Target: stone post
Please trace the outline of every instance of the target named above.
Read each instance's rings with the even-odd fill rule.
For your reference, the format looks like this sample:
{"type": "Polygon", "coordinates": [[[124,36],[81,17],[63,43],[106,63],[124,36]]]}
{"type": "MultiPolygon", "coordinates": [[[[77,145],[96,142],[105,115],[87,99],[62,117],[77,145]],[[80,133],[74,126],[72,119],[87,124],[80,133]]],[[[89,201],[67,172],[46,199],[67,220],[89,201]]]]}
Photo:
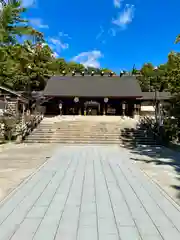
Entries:
{"type": "Polygon", "coordinates": [[[75,103],[75,114],[77,114],[77,112],[78,112],[78,115],[81,115],[79,114],[78,105],[79,105],[79,98],[78,97],[74,97],[74,103],[75,103]],[[77,110],[78,110],[78,111],[77,110]]]}
{"type": "Polygon", "coordinates": [[[106,114],[106,110],[105,105],[104,103],[103,112],[104,117],[106,114]]]}
{"type": "Polygon", "coordinates": [[[103,115],[106,115],[106,110],[107,104],[109,100],[108,98],[104,98],[104,102],[103,115]]]}
{"type": "Polygon", "coordinates": [[[140,106],[141,108],[140,104],[134,104],[134,119],[137,119],[138,120],[140,116],[140,106]]]}
{"type": "Polygon", "coordinates": [[[22,135],[20,133],[18,136],[17,134],[16,143],[19,144],[21,143],[23,139],[22,140],[22,135]]]}
{"type": "Polygon", "coordinates": [[[62,114],[62,107],[63,107],[62,103],[59,103],[60,117],[62,114]]]}
{"type": "Polygon", "coordinates": [[[122,104],[122,108],[123,118],[125,115],[126,103],[124,101],[122,104]]]}
{"type": "Polygon", "coordinates": [[[20,125],[19,123],[16,127],[16,141],[14,141],[18,144],[22,142],[23,138],[22,133],[23,135],[22,130],[23,126],[22,123],[23,125],[22,121],[20,125]]]}

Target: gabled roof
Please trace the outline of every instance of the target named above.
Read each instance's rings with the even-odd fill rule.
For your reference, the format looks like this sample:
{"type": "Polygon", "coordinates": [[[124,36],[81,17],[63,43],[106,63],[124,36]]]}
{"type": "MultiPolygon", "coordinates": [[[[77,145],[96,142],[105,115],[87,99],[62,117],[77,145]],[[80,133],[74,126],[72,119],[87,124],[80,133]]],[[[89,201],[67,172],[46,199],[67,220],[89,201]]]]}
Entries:
{"type": "Polygon", "coordinates": [[[3,86],[0,86],[0,92],[2,90],[11,94],[19,98],[19,100],[25,103],[28,103],[28,99],[24,97],[19,93],[8,88],[3,86]]]}
{"type": "Polygon", "coordinates": [[[120,78],[119,76],[114,76],[112,77],[95,75],[93,76],[88,76],[54,76],[49,79],[46,86],[44,90],[44,96],[64,96],[69,97],[67,96],[86,97],[141,97],[142,95],[141,89],[138,81],[135,76],[124,76],[120,78]]]}
{"type": "MultiPolygon", "coordinates": [[[[171,97],[171,93],[169,92],[156,92],[156,98],[159,100],[169,100],[171,97]]],[[[142,99],[145,100],[151,100],[155,99],[155,92],[142,92],[142,99]]]]}

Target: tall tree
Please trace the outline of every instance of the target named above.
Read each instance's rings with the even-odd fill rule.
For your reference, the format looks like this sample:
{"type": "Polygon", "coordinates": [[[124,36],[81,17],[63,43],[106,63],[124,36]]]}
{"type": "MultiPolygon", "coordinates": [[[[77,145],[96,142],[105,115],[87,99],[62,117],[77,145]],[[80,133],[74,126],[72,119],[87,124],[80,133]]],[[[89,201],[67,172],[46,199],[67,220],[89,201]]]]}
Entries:
{"type": "Polygon", "coordinates": [[[28,26],[28,20],[25,20],[22,16],[22,14],[27,10],[22,6],[20,1],[12,1],[11,3],[7,4],[1,9],[0,18],[0,43],[1,45],[8,44],[14,44],[18,42],[17,38],[25,35],[35,39],[35,41],[43,41],[43,34],[32,28],[33,27],[28,26]]]}
{"type": "Polygon", "coordinates": [[[180,33],[176,38],[175,43],[180,43],[180,33]]]}

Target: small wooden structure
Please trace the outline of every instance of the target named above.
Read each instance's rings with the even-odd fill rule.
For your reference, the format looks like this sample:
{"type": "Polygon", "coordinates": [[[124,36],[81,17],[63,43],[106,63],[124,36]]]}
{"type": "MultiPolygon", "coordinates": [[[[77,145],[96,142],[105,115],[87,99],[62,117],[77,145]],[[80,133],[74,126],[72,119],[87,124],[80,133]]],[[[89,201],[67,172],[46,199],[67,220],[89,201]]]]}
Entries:
{"type": "Polygon", "coordinates": [[[6,87],[2,86],[0,86],[0,109],[1,115],[5,113],[11,115],[16,115],[23,114],[30,106],[30,99],[24,98],[26,97],[22,96],[23,95],[6,87]]]}

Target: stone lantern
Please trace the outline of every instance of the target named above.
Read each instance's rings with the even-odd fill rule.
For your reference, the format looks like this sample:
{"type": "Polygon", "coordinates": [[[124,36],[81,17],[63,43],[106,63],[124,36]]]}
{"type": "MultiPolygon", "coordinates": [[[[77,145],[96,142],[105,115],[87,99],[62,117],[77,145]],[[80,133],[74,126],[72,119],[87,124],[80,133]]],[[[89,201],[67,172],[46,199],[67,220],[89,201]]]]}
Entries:
{"type": "Polygon", "coordinates": [[[104,104],[103,115],[106,115],[106,106],[109,100],[107,97],[105,98],[104,99],[104,104]]]}
{"type": "Polygon", "coordinates": [[[61,102],[59,104],[60,115],[62,115],[62,110],[63,106],[61,102]]]}
{"type": "Polygon", "coordinates": [[[123,116],[125,116],[126,103],[127,102],[123,102],[122,105],[123,116]]]}

